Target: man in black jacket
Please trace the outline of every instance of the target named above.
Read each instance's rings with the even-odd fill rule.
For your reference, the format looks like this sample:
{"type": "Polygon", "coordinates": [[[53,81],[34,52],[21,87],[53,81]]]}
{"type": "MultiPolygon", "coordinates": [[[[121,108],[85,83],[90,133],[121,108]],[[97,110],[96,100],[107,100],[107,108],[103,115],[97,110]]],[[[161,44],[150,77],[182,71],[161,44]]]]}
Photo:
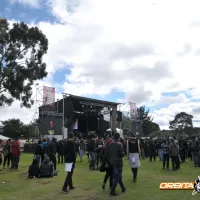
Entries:
{"type": "Polygon", "coordinates": [[[119,141],[120,137],[119,133],[115,133],[114,136],[114,142],[108,145],[108,156],[111,166],[112,164],[113,170],[113,183],[110,194],[112,196],[117,196],[116,189],[118,182],[122,190],[123,193],[124,191],[125,193],[126,189],[122,180],[122,174],[123,162],[124,152],[122,144],[119,141]]]}
{"type": "Polygon", "coordinates": [[[70,165],[70,164],[72,165],[71,170],[69,170],[65,181],[62,189],[62,192],[67,193],[68,193],[67,187],[68,188],[69,186],[69,190],[72,190],[76,188],[74,187],[73,186],[72,179],[73,173],[74,167],[75,169],[76,155],[76,145],[73,139],[74,135],[73,133],[69,133],[68,135],[68,139],[64,144],[64,156],[66,165],[70,165]]]}

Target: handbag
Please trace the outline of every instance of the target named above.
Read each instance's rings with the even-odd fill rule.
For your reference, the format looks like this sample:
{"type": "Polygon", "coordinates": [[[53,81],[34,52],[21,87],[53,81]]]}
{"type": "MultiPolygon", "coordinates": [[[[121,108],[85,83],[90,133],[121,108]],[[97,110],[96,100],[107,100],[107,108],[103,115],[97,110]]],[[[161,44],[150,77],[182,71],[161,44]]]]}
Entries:
{"type": "Polygon", "coordinates": [[[106,170],[105,166],[105,162],[101,162],[100,164],[99,171],[101,172],[105,172],[106,170]]]}

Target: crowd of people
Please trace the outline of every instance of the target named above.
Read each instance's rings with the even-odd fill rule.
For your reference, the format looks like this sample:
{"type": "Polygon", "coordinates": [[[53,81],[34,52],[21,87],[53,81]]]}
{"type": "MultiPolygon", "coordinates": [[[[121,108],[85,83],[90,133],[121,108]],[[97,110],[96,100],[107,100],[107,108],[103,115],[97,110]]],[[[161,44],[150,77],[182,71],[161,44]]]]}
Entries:
{"type": "MultiPolygon", "coordinates": [[[[102,189],[105,189],[107,181],[109,180],[110,196],[117,196],[116,189],[117,185],[120,185],[122,192],[126,192],[126,188],[123,182],[122,176],[123,166],[123,157],[126,157],[129,161],[129,165],[133,175],[133,182],[137,182],[138,170],[141,165],[140,160],[148,158],[150,162],[156,161],[156,157],[158,157],[162,164],[162,169],[170,170],[170,158],[171,160],[171,170],[175,171],[180,169],[181,163],[185,162],[186,158],[188,158],[194,162],[194,167],[200,167],[200,140],[196,137],[188,138],[190,137],[179,137],[181,138],[171,137],[155,139],[150,138],[142,139],[137,138],[137,136],[133,134],[127,139],[122,139],[118,133],[114,133],[103,138],[98,138],[96,134],[91,134],[89,139],[75,138],[73,133],[69,133],[67,139],[58,141],[58,143],[54,137],[50,142],[50,139],[39,140],[34,153],[34,158],[28,170],[28,178],[36,178],[53,177],[57,175],[57,164],[61,163],[65,164],[65,171],[68,173],[63,185],[62,192],[67,193],[71,190],[75,189],[72,179],[75,166],[79,155],[80,162],[84,161],[84,155],[87,155],[89,163],[89,170],[95,170],[106,173],[102,182],[102,189]]],[[[11,161],[11,170],[17,170],[20,156],[20,147],[18,137],[14,141],[8,140],[3,149],[3,154],[4,160],[0,155],[0,164],[4,163],[2,168],[9,167],[11,161]]]]}

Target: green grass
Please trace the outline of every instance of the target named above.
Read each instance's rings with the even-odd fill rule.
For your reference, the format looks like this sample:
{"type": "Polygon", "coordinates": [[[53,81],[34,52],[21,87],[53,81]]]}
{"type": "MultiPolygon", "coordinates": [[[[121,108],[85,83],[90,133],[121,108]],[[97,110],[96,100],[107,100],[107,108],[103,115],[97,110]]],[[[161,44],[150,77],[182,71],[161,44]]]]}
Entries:
{"type": "MultiPolygon", "coordinates": [[[[88,162],[86,156],[81,164],[77,158],[77,163],[73,178],[74,185],[76,189],[68,194],[62,194],[61,191],[66,175],[64,171],[64,164],[59,164],[58,167],[59,173],[57,177],[53,178],[30,180],[26,179],[28,167],[32,161],[33,155],[27,154],[22,154],[20,162],[20,168],[18,172],[11,172],[7,169],[0,172],[0,182],[6,181],[6,184],[0,184],[0,199],[5,200],[19,199],[22,200],[60,200],[64,198],[70,199],[87,200],[102,200],[110,199],[108,188],[104,192],[101,187],[104,174],[97,171],[88,171],[88,162]]],[[[159,186],[160,182],[175,181],[181,182],[183,181],[190,182],[194,181],[199,173],[199,168],[194,168],[191,161],[187,160],[187,162],[181,165],[181,170],[175,172],[162,170],[162,163],[159,161],[149,163],[147,159],[140,162],[142,166],[139,171],[137,183],[133,183],[131,171],[128,165],[128,161],[124,159],[123,178],[124,182],[127,188],[127,192],[123,194],[119,186],[117,187],[118,197],[111,197],[117,200],[141,199],[150,200],[174,200],[181,199],[187,200],[191,198],[192,191],[160,191],[159,186]]],[[[194,198],[199,195],[197,193],[194,198]]]]}

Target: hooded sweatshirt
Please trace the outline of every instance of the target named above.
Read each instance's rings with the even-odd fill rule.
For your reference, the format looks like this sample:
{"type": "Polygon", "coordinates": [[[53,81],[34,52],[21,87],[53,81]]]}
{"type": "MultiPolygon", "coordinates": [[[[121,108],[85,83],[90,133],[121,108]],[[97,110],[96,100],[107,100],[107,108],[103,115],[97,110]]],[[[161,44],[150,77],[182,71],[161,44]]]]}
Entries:
{"type": "Polygon", "coordinates": [[[49,161],[51,160],[50,159],[49,157],[45,157],[44,161],[41,165],[40,170],[41,177],[53,177],[54,167],[53,163],[49,161]]]}

